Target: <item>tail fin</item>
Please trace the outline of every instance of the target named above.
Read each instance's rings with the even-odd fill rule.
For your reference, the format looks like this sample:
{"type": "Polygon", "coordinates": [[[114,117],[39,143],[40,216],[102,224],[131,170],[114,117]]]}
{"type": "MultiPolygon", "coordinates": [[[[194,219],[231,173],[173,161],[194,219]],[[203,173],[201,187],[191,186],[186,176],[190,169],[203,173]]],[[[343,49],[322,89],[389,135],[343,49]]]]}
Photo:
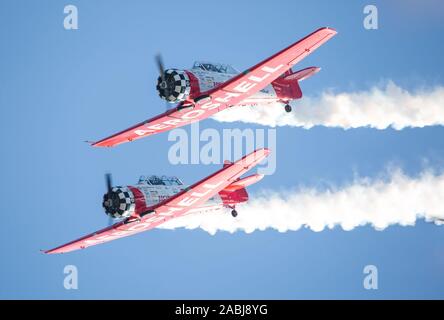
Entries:
{"type": "Polygon", "coordinates": [[[219,196],[221,197],[223,204],[223,205],[228,206],[236,205],[236,204],[248,201],[248,194],[245,188],[241,188],[234,191],[229,191],[225,190],[225,189],[219,192],[219,196]]]}
{"type": "Polygon", "coordinates": [[[279,78],[272,82],[272,85],[278,97],[284,100],[292,99],[300,99],[302,96],[302,92],[299,85],[299,82],[308,78],[320,71],[320,67],[310,67],[294,72],[291,69],[286,72],[279,78]]]}

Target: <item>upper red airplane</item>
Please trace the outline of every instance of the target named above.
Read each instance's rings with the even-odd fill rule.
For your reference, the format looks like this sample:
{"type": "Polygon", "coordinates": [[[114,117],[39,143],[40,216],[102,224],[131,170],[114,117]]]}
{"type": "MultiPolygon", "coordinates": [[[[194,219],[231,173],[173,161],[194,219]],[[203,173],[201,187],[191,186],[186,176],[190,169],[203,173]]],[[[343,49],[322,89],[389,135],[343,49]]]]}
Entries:
{"type": "Polygon", "coordinates": [[[248,201],[248,195],[245,188],[250,185],[255,183],[262,179],[264,175],[256,174],[240,179],[242,175],[266,158],[270,152],[267,148],[263,148],[255,151],[233,163],[228,161],[225,162],[223,168],[198,182],[190,186],[185,186],[177,177],[153,176],[140,178],[138,183],[132,186],[123,186],[112,187],[111,176],[107,175],[107,186],[108,190],[103,199],[103,206],[107,215],[113,219],[119,219],[119,222],[81,238],[44,252],[49,254],[62,253],[84,248],[152,229],[171,219],[193,213],[204,213],[225,208],[229,208],[233,217],[237,217],[236,204],[248,201]]]}
{"type": "Polygon", "coordinates": [[[284,103],[286,112],[291,112],[290,101],[302,98],[302,93],[298,82],[318,72],[321,68],[311,67],[295,72],[291,68],[331,38],[337,33],[333,28],[321,28],[265,60],[240,73],[228,65],[203,62],[196,62],[191,70],[164,69],[160,57],[157,58],[160,75],[158,79],[157,89],[160,97],[170,103],[178,103],[175,107],[155,117],[92,144],[93,146],[110,147],[199,121],[232,106],[265,104],[276,102],[284,103]]]}

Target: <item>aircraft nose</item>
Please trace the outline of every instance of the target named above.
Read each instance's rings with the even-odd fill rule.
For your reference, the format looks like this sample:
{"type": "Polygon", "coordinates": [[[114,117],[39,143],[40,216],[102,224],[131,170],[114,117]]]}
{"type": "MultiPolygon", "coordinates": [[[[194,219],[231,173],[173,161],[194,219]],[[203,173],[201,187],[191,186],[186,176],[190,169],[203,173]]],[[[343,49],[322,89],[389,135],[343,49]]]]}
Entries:
{"type": "Polygon", "coordinates": [[[104,194],[102,204],[106,214],[114,218],[123,218],[131,215],[135,210],[135,204],[134,197],[131,191],[126,187],[114,187],[108,192],[104,194]]]}
{"type": "Polygon", "coordinates": [[[113,202],[112,199],[110,199],[108,195],[106,195],[104,196],[105,200],[103,202],[104,207],[107,207],[108,208],[113,206],[113,202]]]}

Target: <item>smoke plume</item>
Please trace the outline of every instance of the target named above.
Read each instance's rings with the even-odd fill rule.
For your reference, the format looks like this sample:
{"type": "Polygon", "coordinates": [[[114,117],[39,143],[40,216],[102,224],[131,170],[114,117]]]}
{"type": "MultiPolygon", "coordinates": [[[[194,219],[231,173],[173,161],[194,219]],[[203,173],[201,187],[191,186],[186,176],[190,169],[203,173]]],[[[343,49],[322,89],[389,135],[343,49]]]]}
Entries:
{"type": "Polygon", "coordinates": [[[324,190],[302,187],[279,192],[265,191],[250,195],[250,201],[237,207],[239,214],[237,218],[233,218],[228,210],[222,210],[211,213],[193,214],[172,220],[159,227],[169,229],[182,228],[191,229],[200,228],[214,235],[218,231],[226,231],[230,232],[241,231],[248,233],[258,230],[274,229],[280,232],[293,231],[305,227],[317,232],[338,226],[347,231],[363,225],[372,225],[375,229],[382,230],[393,224],[398,224],[404,226],[414,225],[417,219],[424,219],[441,225],[444,218],[444,174],[435,174],[430,171],[425,171],[417,177],[409,177],[400,170],[394,170],[385,176],[377,179],[357,178],[350,184],[338,188],[332,187],[324,190]]]}
{"type": "Polygon", "coordinates": [[[270,105],[250,107],[237,107],[216,114],[213,118],[218,121],[225,122],[231,122],[238,121],[270,126],[285,126],[302,127],[308,129],[314,126],[339,127],[345,129],[363,127],[370,127],[378,129],[384,129],[391,127],[398,130],[408,127],[421,127],[444,124],[444,87],[440,87],[418,90],[411,92],[400,87],[391,81],[384,86],[377,86],[367,91],[343,93],[325,92],[316,97],[305,97],[292,103],[293,113],[286,113],[282,105],[270,105]]]}

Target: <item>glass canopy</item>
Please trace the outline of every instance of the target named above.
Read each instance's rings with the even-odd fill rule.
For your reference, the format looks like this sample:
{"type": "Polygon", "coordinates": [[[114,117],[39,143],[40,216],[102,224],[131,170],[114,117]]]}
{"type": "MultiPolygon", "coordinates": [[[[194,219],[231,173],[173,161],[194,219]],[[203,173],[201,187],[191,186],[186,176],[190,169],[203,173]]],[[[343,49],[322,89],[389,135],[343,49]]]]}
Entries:
{"type": "Polygon", "coordinates": [[[144,183],[142,184],[155,185],[159,185],[174,186],[183,185],[182,181],[178,178],[174,176],[163,176],[152,175],[148,176],[141,176],[139,179],[139,184],[144,183]]]}
{"type": "Polygon", "coordinates": [[[201,69],[199,70],[214,72],[228,74],[237,74],[240,72],[231,66],[227,64],[213,63],[210,62],[196,61],[193,66],[193,69],[201,69]]]}

